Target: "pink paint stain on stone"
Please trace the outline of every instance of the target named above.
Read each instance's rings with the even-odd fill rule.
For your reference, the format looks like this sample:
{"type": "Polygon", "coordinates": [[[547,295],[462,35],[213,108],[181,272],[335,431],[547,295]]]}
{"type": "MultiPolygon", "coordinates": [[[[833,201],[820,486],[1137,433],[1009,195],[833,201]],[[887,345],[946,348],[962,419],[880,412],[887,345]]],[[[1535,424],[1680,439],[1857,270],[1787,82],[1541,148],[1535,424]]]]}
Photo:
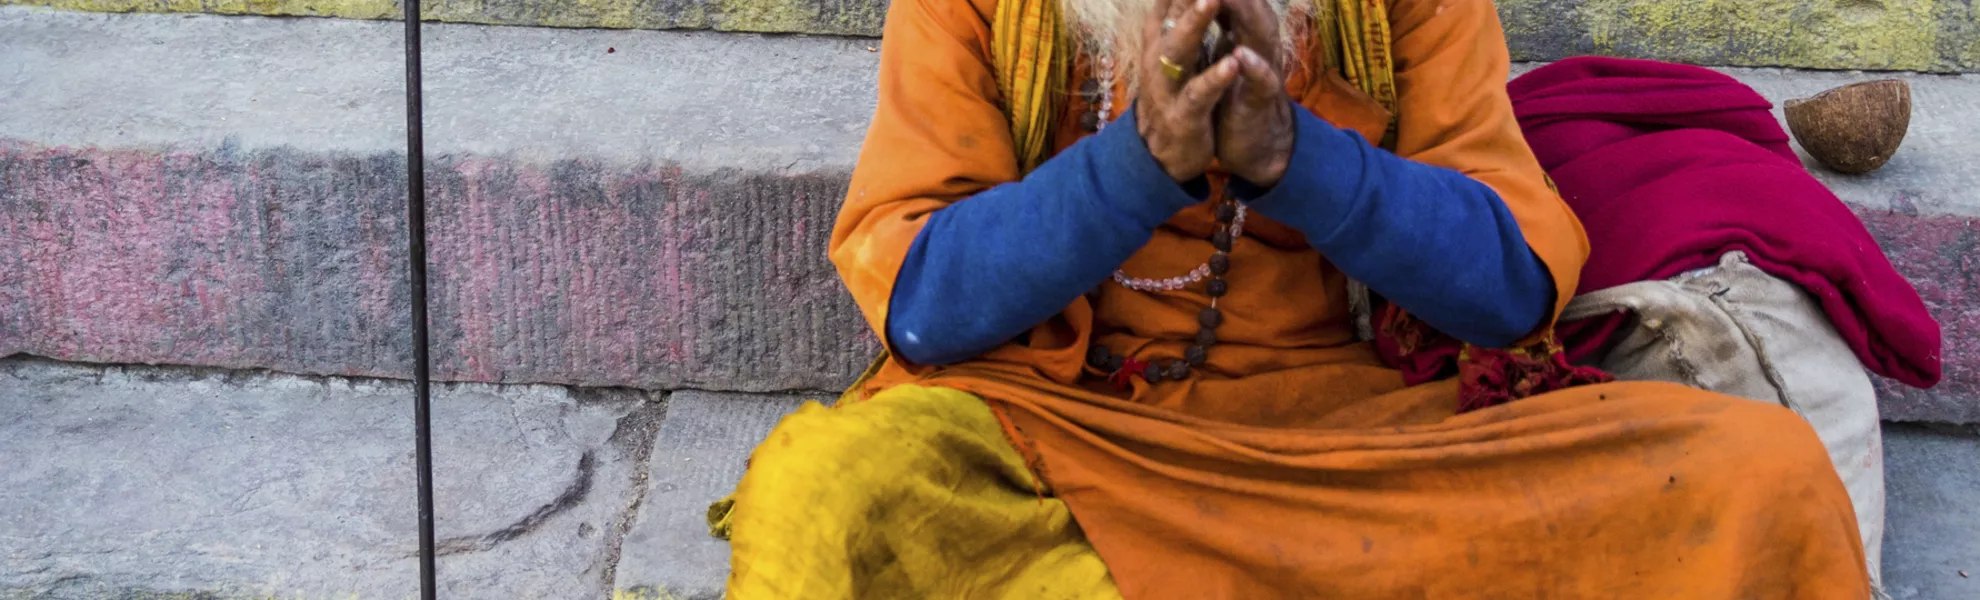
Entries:
{"type": "MultiPolygon", "coordinates": [[[[448,157],[428,161],[429,253],[435,377],[456,380],[761,391],[840,388],[859,372],[878,346],[824,259],[829,229],[846,174],[773,175],[685,171],[669,165],[522,162],[496,157],[448,157]]],[[[301,373],[404,377],[411,373],[403,157],[311,154],[283,149],[165,154],[151,151],[51,148],[0,140],[0,355],[21,352],[72,360],[262,368],[301,373]]]]}
{"type": "Polygon", "coordinates": [[[691,271],[694,261],[714,260],[696,250],[697,228],[711,221],[684,217],[713,211],[689,205],[707,202],[707,190],[687,190],[678,170],[641,167],[614,171],[576,160],[544,166],[511,164],[479,158],[463,160],[429,194],[439,222],[454,224],[454,229],[432,231],[433,263],[446,275],[434,304],[448,303],[457,309],[447,327],[460,371],[468,377],[502,380],[510,377],[511,368],[490,366],[527,356],[533,369],[551,369],[614,381],[636,380],[654,366],[694,365],[698,321],[704,314],[691,271]]]}
{"type": "Polygon", "coordinates": [[[6,210],[4,230],[24,232],[8,242],[29,258],[27,290],[12,291],[22,338],[4,345],[10,351],[16,343],[79,359],[137,363],[151,355],[172,355],[197,364],[237,364],[243,351],[253,344],[252,334],[232,328],[220,317],[231,314],[239,297],[261,293],[259,273],[237,240],[253,233],[233,226],[238,191],[214,174],[227,166],[187,155],[151,156],[62,149],[27,150],[12,148],[0,153],[10,163],[34,165],[40,169],[14,170],[7,183],[9,197],[23,202],[60,197],[31,215],[6,210]]]}

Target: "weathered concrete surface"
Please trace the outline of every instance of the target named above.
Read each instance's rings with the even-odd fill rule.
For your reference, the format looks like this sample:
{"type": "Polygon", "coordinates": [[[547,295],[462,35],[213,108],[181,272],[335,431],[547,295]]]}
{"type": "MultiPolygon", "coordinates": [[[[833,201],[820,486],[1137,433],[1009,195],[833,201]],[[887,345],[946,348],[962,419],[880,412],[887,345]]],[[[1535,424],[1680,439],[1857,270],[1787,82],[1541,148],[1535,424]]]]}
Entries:
{"type": "MultiPolygon", "coordinates": [[[[417,595],[415,498],[409,383],[148,367],[122,368],[7,359],[0,365],[0,480],[0,598],[134,598],[178,592],[190,597],[411,598],[417,595]]],[[[597,598],[606,594],[629,506],[643,490],[635,485],[659,407],[646,393],[466,384],[440,387],[434,406],[434,451],[442,597],[597,598]]]]}
{"type": "Polygon", "coordinates": [[[1980,597],[1980,507],[1974,500],[1980,497],[1980,428],[1944,426],[1887,424],[1884,429],[1887,461],[1887,534],[1884,550],[1883,573],[1888,592],[1898,600],[1933,600],[1980,597]]]}
{"type": "Polygon", "coordinates": [[[1980,33],[1970,1],[1949,0],[1497,0],[1511,50],[1517,60],[1543,61],[1588,54],[1654,59],[1717,66],[1970,72],[1980,67],[1980,33]]]}
{"type": "MultiPolygon", "coordinates": [[[[623,164],[650,162],[698,173],[734,169],[755,173],[842,172],[854,160],[874,104],[878,58],[873,41],[697,32],[605,31],[430,25],[423,37],[426,149],[431,157],[474,155],[541,163],[574,158],[623,164]]],[[[105,15],[0,6],[0,138],[54,145],[212,152],[229,143],[245,151],[284,147],[308,153],[381,154],[404,151],[404,52],[398,24],[322,19],[225,18],[193,15],[105,15]]]]}
{"type": "Polygon", "coordinates": [[[728,569],[729,550],[726,542],[710,537],[706,523],[707,506],[727,495],[742,477],[748,455],[781,418],[805,401],[803,397],[712,393],[690,391],[674,393],[669,399],[667,414],[653,448],[644,503],[625,538],[615,584],[622,600],[719,599],[728,569]]]}
{"type": "MultiPolygon", "coordinates": [[[[116,598],[301,599],[416,597],[415,528],[409,386],[402,382],[173,367],[121,367],[0,358],[0,516],[0,598],[47,600],[116,598]]],[[[614,598],[633,600],[717,597],[727,571],[728,545],[706,536],[705,506],[733,489],[750,451],[799,400],[793,396],[678,392],[661,404],[652,394],[611,390],[461,384],[440,387],[434,417],[442,598],[614,598]]],[[[1972,428],[1887,424],[1885,433],[1890,505],[1884,579],[1897,599],[1980,598],[1979,581],[1980,570],[1980,432],[1972,428]]]]}
{"type": "MultiPolygon", "coordinates": [[[[708,29],[724,31],[842,35],[878,37],[887,3],[879,0],[423,0],[421,20],[475,24],[624,29],[708,29]]],[[[403,5],[395,0],[0,0],[0,4],[35,5],[70,10],[105,12],[163,12],[238,15],[333,17],[352,19],[402,19],[403,5]]]]}
{"type": "MultiPolygon", "coordinates": [[[[428,131],[436,377],[459,380],[760,391],[839,388],[852,379],[876,347],[823,257],[833,217],[874,100],[875,55],[859,40],[435,25],[428,28],[428,131]]],[[[0,117],[0,350],[87,361],[259,367],[314,374],[405,376],[408,361],[402,286],[400,54],[394,25],[358,21],[81,14],[0,6],[0,117]]],[[[1886,389],[1888,418],[1980,422],[1980,243],[1980,169],[1973,114],[1980,114],[1980,76],[1909,75],[1917,107],[1906,145],[1886,168],[1863,178],[1815,172],[1857,209],[1945,326],[1948,378],[1934,392],[1886,389]]],[[[1867,77],[1856,73],[1729,69],[1777,101],[1867,77]]]]}
{"type": "MultiPolygon", "coordinates": [[[[1497,4],[1516,59],[1542,61],[1587,54],[1649,58],[1710,65],[1929,71],[1971,71],[1980,67],[1980,34],[1970,2],[1951,0],[1499,0],[1497,4]]],[[[683,29],[879,36],[887,3],[881,0],[436,0],[423,3],[423,18],[442,22],[596,28],[683,29]]],[[[220,14],[395,19],[403,13],[399,3],[391,0],[0,0],[0,4],[42,5],[71,10],[111,12],[199,12],[220,14]]]]}

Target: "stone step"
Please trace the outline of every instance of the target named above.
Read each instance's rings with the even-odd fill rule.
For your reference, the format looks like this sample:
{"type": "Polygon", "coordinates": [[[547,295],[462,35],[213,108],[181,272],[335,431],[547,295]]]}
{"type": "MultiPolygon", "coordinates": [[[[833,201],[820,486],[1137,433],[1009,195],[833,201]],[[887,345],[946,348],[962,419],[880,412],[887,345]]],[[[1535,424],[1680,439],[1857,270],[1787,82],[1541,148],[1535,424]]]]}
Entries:
{"type": "MultiPolygon", "coordinates": [[[[1516,60],[1549,61],[1572,56],[1594,54],[1727,66],[1968,72],[1980,69],[1980,33],[1972,3],[1943,0],[1809,0],[1762,2],[1739,0],[1497,0],[1497,6],[1516,60]]],[[[590,0],[428,0],[422,3],[422,19],[443,22],[554,27],[633,29],[707,29],[744,32],[879,36],[888,3],[882,0],[590,0]]],[[[404,9],[394,0],[0,0],[0,4],[38,5],[70,10],[106,12],[171,12],[275,16],[313,16],[358,19],[399,19],[404,9]]]]}
{"type": "MultiPolygon", "coordinates": [[[[55,600],[114,598],[278,598],[286,600],[416,597],[417,580],[410,385],[403,381],[169,367],[105,366],[0,358],[0,478],[0,593],[0,598],[55,600]]],[[[671,394],[536,385],[453,384],[438,386],[433,416],[440,596],[447,598],[717,599],[727,570],[727,544],[707,536],[706,505],[726,494],[741,475],[748,452],[803,396],[680,391],[671,394]]],[[[1980,429],[1891,423],[1885,425],[1889,501],[1884,576],[1892,595],[1900,599],[1980,598],[1980,534],[1980,429]]]]}
{"type": "MultiPolygon", "coordinates": [[[[396,380],[329,378],[207,369],[100,366],[0,358],[0,477],[0,598],[69,599],[132,598],[417,598],[417,540],[410,383],[396,380]]],[[[632,506],[647,492],[644,465],[664,410],[661,394],[622,390],[459,384],[438,387],[432,411],[440,596],[451,598],[599,598],[608,595],[632,506]]]]}
{"type": "MultiPolygon", "coordinates": [[[[527,28],[429,25],[425,51],[435,377],[461,381],[756,392],[843,387],[878,348],[823,254],[874,99],[876,51],[873,40],[733,34],[527,28]]],[[[0,6],[0,213],[0,355],[26,353],[75,361],[261,368],[305,374],[407,377],[410,357],[404,277],[402,50],[394,24],[351,20],[80,13],[0,6]]],[[[1947,380],[1932,392],[1885,386],[1887,419],[1980,423],[1980,282],[1971,276],[1980,207],[1979,124],[1980,75],[1900,75],[1913,85],[1916,108],[1907,144],[1886,168],[1863,178],[1815,172],[1857,210],[1945,326],[1947,380]]],[[[1776,101],[1875,76],[1864,73],[1726,69],[1776,101]]]]}

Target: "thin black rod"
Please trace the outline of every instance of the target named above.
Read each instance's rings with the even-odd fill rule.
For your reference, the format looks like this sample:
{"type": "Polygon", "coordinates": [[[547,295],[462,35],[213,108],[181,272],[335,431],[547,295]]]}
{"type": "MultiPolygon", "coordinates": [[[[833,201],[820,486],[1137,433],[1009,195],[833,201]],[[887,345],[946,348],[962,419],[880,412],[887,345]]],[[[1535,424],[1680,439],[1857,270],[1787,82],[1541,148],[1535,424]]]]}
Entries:
{"type": "Polygon", "coordinates": [[[413,346],[415,398],[414,403],[418,500],[419,570],[422,600],[434,600],[436,596],[435,575],[435,533],[430,434],[430,413],[431,395],[428,342],[429,336],[427,282],[422,95],[420,49],[420,0],[403,0],[403,13],[406,62],[408,221],[408,245],[413,346]]]}

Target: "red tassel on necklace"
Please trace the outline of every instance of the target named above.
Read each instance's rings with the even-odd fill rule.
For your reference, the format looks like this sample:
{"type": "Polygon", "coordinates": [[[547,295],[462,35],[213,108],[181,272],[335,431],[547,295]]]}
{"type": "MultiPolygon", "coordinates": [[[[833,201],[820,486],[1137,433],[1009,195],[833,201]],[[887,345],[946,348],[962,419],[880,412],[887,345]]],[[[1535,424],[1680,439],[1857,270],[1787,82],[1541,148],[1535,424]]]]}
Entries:
{"type": "Polygon", "coordinates": [[[1121,367],[1113,372],[1108,377],[1108,381],[1120,389],[1127,389],[1131,384],[1132,378],[1142,374],[1150,363],[1130,357],[1123,357],[1121,367]]]}

